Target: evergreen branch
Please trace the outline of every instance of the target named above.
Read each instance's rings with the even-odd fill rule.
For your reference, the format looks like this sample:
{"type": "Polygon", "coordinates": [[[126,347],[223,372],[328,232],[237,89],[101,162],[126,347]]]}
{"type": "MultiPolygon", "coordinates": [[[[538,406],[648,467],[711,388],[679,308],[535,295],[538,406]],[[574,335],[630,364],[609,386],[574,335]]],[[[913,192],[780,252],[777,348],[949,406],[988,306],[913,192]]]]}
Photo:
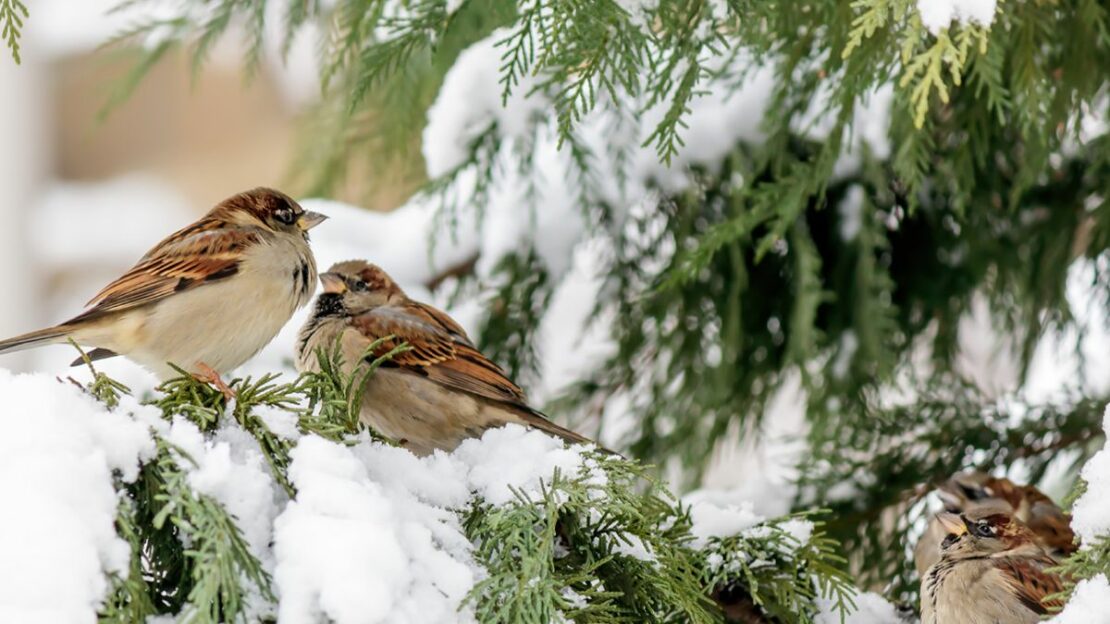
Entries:
{"type": "Polygon", "coordinates": [[[379,28],[387,32],[382,40],[371,42],[360,50],[353,64],[352,70],[357,79],[348,101],[348,111],[353,112],[362,101],[368,91],[405,68],[418,53],[431,51],[445,30],[448,22],[444,3],[439,0],[421,0],[408,7],[405,15],[397,17],[385,17],[380,20],[379,28]]]}
{"type": "MultiPolygon", "coordinates": [[[[118,532],[130,547],[129,569],[126,578],[114,576],[110,596],[101,613],[102,622],[134,622],[156,614],[182,611],[183,621],[214,624],[241,620],[252,586],[264,600],[275,601],[270,576],[250,550],[234,520],[214,497],[192,491],[185,463],[195,464],[194,460],[155,431],[150,430],[156,446],[156,457],[142,466],[137,480],[131,484],[116,484],[128,494],[120,500],[116,522],[118,532]]],[[[214,391],[187,375],[162,386],[174,396],[157,402],[166,417],[176,412],[196,419],[203,428],[212,426],[213,398],[202,390],[214,391]]],[[[118,406],[121,394],[128,391],[125,386],[95,371],[87,355],[81,354],[95,375],[88,391],[110,407],[118,406]]],[[[264,384],[247,387],[253,397],[264,384]]]]}
{"type": "Polygon", "coordinates": [[[345,365],[338,340],[332,345],[317,349],[318,371],[303,373],[298,383],[309,403],[300,413],[298,426],[305,433],[313,433],[334,441],[343,442],[348,437],[365,430],[377,441],[391,442],[369,427],[361,420],[362,400],[368,380],[383,365],[399,354],[412,349],[407,343],[401,343],[383,354],[375,355],[384,345],[393,341],[396,337],[391,335],[374,340],[366,349],[358,365],[349,374],[345,372],[345,365]]]}
{"type": "Polygon", "coordinates": [[[256,383],[247,378],[238,383],[235,403],[232,414],[238,424],[256,440],[268,463],[275,481],[280,484],[291,498],[295,496],[295,490],[287,475],[287,470],[291,460],[289,454],[294,445],[292,441],[274,434],[262,419],[254,413],[253,408],[263,406],[288,411],[295,411],[300,402],[299,397],[303,391],[297,384],[277,384],[273,383],[280,375],[265,374],[256,383]]]}
{"type": "Polygon", "coordinates": [[[87,353],[71,338],[67,342],[78,351],[81,359],[92,375],[93,379],[85,389],[93,396],[110,410],[115,408],[119,405],[120,399],[123,395],[130,395],[130,388],[102,373],[96,369],[87,353]]]}
{"type": "Polygon", "coordinates": [[[768,521],[733,537],[711,538],[702,550],[692,549],[689,514],[655,483],[644,480],[644,469],[634,463],[593,454],[576,475],[556,474],[533,496],[517,491],[514,502],[496,507],[478,501],[467,512],[463,526],[476,546],[475,557],[490,574],[468,594],[478,621],[545,622],[561,613],[564,617],[595,622],[652,621],[717,622],[720,616],[709,596],[726,605],[723,595],[745,595],[767,616],[812,623],[818,594],[831,599],[842,612],[850,605],[853,592],[832,542],[818,530],[801,539],[795,531],[805,524],[801,516],[768,521]],[[636,495],[637,483],[647,483],[647,491],[636,495]]]}
{"type": "Polygon", "coordinates": [[[29,17],[28,10],[21,0],[0,0],[0,35],[5,41],[15,63],[21,64],[20,47],[20,38],[25,19],[29,17]]]}
{"type": "Polygon", "coordinates": [[[820,523],[812,519],[821,512],[814,511],[765,522],[734,536],[711,538],[702,553],[706,560],[706,586],[716,588],[716,593],[728,595],[735,601],[738,595],[743,595],[763,612],[775,619],[808,623],[815,622],[814,600],[819,596],[831,600],[836,611],[843,616],[854,606],[853,598],[855,591],[843,567],[845,560],[835,553],[837,543],[824,535],[820,523]],[[812,523],[812,532],[803,543],[795,533],[797,528],[812,523]]]}
{"type": "Polygon", "coordinates": [[[146,621],[149,616],[157,615],[158,611],[151,598],[152,590],[146,581],[143,563],[143,549],[142,530],[135,512],[134,502],[128,498],[121,496],[116,518],[116,531],[129,545],[129,565],[126,577],[112,575],[111,579],[112,589],[100,613],[99,620],[101,624],[129,624],[146,621]]]}
{"type": "Polygon", "coordinates": [[[236,621],[244,614],[249,590],[244,581],[255,588],[267,600],[275,600],[269,575],[251,552],[234,520],[213,497],[194,492],[188,482],[188,474],[181,463],[193,461],[182,451],[156,435],[158,454],[152,465],[158,476],[162,491],[154,496],[154,501],[161,506],[153,518],[151,528],[157,531],[170,524],[182,535],[187,536],[189,545],[184,551],[191,580],[183,621],[213,624],[236,621]]]}
{"type": "Polygon", "coordinates": [[[694,622],[716,622],[715,611],[707,596],[692,552],[682,545],[688,539],[689,521],[662,497],[666,495],[654,488],[644,495],[633,494],[644,470],[625,461],[594,454],[575,475],[554,475],[535,497],[516,491],[516,501],[496,507],[477,501],[466,513],[464,527],[469,538],[476,544],[475,557],[490,574],[467,595],[480,621],[546,622],[561,613],[568,617],[598,622],[678,620],[694,622]],[[643,547],[642,556],[625,555],[629,543],[643,547]],[[605,479],[596,478],[596,471],[604,471],[605,479]]]}

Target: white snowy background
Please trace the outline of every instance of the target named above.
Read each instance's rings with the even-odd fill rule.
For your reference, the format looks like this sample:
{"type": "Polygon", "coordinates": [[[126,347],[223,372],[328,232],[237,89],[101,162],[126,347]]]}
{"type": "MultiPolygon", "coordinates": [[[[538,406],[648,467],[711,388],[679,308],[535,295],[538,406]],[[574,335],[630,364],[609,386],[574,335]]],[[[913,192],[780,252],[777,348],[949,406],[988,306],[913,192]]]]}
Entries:
{"type": "MultiPolygon", "coordinates": [[[[140,461],[154,452],[146,427],[154,427],[199,460],[190,482],[223,503],[238,519],[252,549],[276,580],[280,622],[468,622],[458,603],[481,575],[455,516],[448,512],[475,496],[505,500],[510,485],[527,491],[557,468],[575,470],[582,464],[581,454],[537,433],[509,427],[465,444],[455,453],[422,458],[368,441],[348,448],[310,436],[299,440],[289,474],[301,494],[292,503],[274,481],[250,436],[229,423],[207,441],[188,421],[163,422],[155,410],[130,399],[112,413],[54,376],[88,379],[87,371],[67,367],[73,352],[56,346],[20,358],[0,357],[0,366],[38,372],[22,376],[0,370],[0,396],[5,396],[0,450],[0,622],[91,622],[108,586],[105,573],[125,571],[128,547],[112,530],[116,505],[111,471],[133,479],[140,461]]],[[[381,264],[415,297],[446,307],[447,287],[430,294],[422,285],[441,270],[477,255],[476,276],[484,281],[504,253],[533,243],[558,285],[540,332],[541,377],[531,392],[536,403],[553,396],[610,352],[605,314],[592,317],[608,243],[591,234],[576,207],[571,167],[557,146],[542,98],[515,97],[501,107],[495,35],[462,53],[429,114],[422,147],[430,177],[461,164],[468,141],[494,123],[509,147],[541,125],[533,154],[541,172],[536,213],[520,214],[525,185],[512,166],[502,168],[481,218],[474,206],[459,206],[456,229],[448,235],[436,219],[437,201],[419,197],[387,215],[322,199],[305,198],[302,205],[332,218],[312,233],[320,267],[356,256],[381,264]]],[[[51,180],[32,152],[16,154],[12,145],[37,140],[26,128],[8,127],[0,113],[0,129],[7,129],[1,149],[0,208],[16,216],[15,238],[1,248],[0,286],[10,293],[34,288],[35,276],[70,271],[86,278],[35,311],[6,310],[1,325],[15,333],[71,317],[96,290],[169,232],[193,220],[199,212],[165,181],[139,175],[92,183],[51,180]]],[[[797,383],[787,383],[769,407],[760,444],[726,440],[717,449],[703,490],[686,495],[701,537],[735,533],[787,510],[794,493],[792,467],[803,453],[804,403],[797,383]]],[[[628,181],[603,190],[615,203],[637,211],[649,204],[648,182],[673,191],[689,185],[688,164],[714,165],[741,139],[760,140],[758,123],[768,101],[772,69],[748,71],[743,88],[733,94],[713,87],[693,104],[683,150],[667,168],[651,148],[638,150],[628,163],[598,161],[600,179],[628,181]]],[[[1080,365],[1065,347],[1074,336],[1048,337],[1037,350],[1026,388],[1016,387],[1017,373],[984,311],[964,319],[963,366],[982,387],[1004,401],[1018,392],[1033,402],[1062,399],[1080,365]]],[[[29,23],[27,50],[58,56],[99,45],[127,16],[104,17],[107,0],[40,0],[29,23]]],[[[1075,527],[1084,541],[1110,531],[1110,451],[1102,451],[1083,471],[1091,487],[1075,508],[1075,527]]],[[[272,48],[266,62],[292,109],[309,104],[317,88],[311,37],[301,37],[286,65],[272,48]]],[[[1082,340],[1089,370],[1106,370],[1110,357],[1104,310],[1094,308],[1081,264],[1067,289],[1089,328],[1082,340]]],[[[884,88],[857,113],[852,146],[838,167],[849,172],[862,144],[880,156],[889,152],[884,130],[893,92],[884,88]]],[[[599,155],[641,144],[656,111],[635,128],[599,113],[585,118],[582,134],[599,155]]],[[[922,22],[934,32],[955,20],[990,24],[995,1],[919,0],[922,22]]],[[[1054,622],[1099,622],[1110,602],[1110,585],[1101,577],[1082,583],[1072,603],[1054,622]]],[[[304,311],[241,374],[281,371],[292,374],[289,357],[304,311]]],[[[19,91],[36,78],[0,63],[1,111],[34,111],[35,101],[19,100],[19,91]]],[[[615,396],[605,405],[604,445],[619,446],[633,396],[615,396]]],[[[895,609],[880,597],[865,593],[850,624],[896,623],[895,609]]],[[[118,357],[100,367],[141,394],[156,383],[150,374],[118,357]]],[[[448,310],[469,330],[481,320],[482,301],[459,301],[448,310]]],[[[291,440],[300,437],[288,415],[275,411],[266,422],[291,440]]],[[[800,130],[820,139],[829,124],[816,113],[800,130]]],[[[457,184],[461,195],[472,182],[464,175],[457,184]]],[[[840,211],[859,210],[849,197],[840,211]]]]}

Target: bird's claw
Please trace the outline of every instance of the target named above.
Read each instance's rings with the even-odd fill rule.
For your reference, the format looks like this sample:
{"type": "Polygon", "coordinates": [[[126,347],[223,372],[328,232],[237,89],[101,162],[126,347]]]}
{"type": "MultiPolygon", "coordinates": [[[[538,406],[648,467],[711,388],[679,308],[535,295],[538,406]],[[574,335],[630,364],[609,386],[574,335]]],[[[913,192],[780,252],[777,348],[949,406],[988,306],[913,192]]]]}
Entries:
{"type": "Polygon", "coordinates": [[[219,373],[207,365],[202,363],[197,363],[197,372],[192,374],[194,378],[203,383],[207,383],[211,385],[221,392],[227,402],[229,402],[236,397],[236,392],[222,378],[219,373]]]}

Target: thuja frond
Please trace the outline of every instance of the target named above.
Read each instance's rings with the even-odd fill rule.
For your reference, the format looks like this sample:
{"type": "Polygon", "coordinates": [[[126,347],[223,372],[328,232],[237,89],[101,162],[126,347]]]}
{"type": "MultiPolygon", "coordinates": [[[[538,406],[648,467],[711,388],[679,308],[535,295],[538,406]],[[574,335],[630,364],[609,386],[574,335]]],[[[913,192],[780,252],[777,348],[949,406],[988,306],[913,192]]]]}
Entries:
{"type": "Polygon", "coordinates": [[[534,338],[553,292],[546,266],[536,253],[532,253],[524,257],[514,254],[506,256],[493,271],[497,282],[490,314],[480,332],[479,350],[506,369],[510,379],[514,379],[519,384],[524,385],[538,374],[538,363],[534,338]]]}
{"type": "Polygon", "coordinates": [[[152,527],[156,531],[170,524],[183,536],[187,536],[189,545],[184,552],[191,581],[183,621],[203,624],[215,624],[238,621],[247,605],[246,600],[252,588],[267,600],[274,600],[270,577],[249,548],[234,520],[213,497],[193,491],[188,482],[188,473],[183,464],[193,462],[184,451],[157,437],[158,453],[153,465],[158,473],[162,488],[153,498],[161,507],[153,518],[152,527]]]}
{"type": "Polygon", "coordinates": [[[1101,536],[1092,543],[1084,543],[1081,548],[1052,570],[1058,574],[1064,583],[1064,590],[1058,594],[1054,594],[1045,598],[1045,602],[1058,601],[1062,604],[1068,600],[1072,595],[1078,582],[1101,575],[1105,575],[1110,579],[1110,536],[1101,536]]]}
{"type": "Polygon", "coordinates": [[[130,388],[97,370],[88,354],[71,338],[68,343],[77,350],[80,355],[79,358],[89,370],[93,378],[91,382],[86,386],[86,390],[110,409],[116,408],[119,404],[120,398],[131,393],[130,388]]]}
{"type": "Polygon", "coordinates": [[[249,377],[236,384],[237,395],[234,407],[231,412],[237,423],[256,440],[271,469],[272,475],[291,497],[295,491],[287,475],[287,469],[290,463],[289,453],[294,446],[294,442],[274,433],[266,423],[255,411],[255,407],[265,407],[292,412],[299,407],[303,391],[298,383],[288,384],[273,383],[281,376],[274,374],[266,374],[256,381],[252,381],[249,377]]]}
{"type": "Polygon", "coordinates": [[[212,431],[218,426],[220,417],[226,405],[226,400],[222,393],[213,386],[198,380],[185,370],[171,363],[171,367],[181,375],[158,386],[159,396],[152,403],[167,415],[180,414],[195,424],[203,431],[212,431]]]}
{"type": "Polygon", "coordinates": [[[20,48],[20,38],[25,21],[29,16],[28,10],[21,0],[0,0],[0,38],[4,39],[15,63],[21,63],[20,48]]]}
{"type": "Polygon", "coordinates": [[[310,432],[335,441],[341,441],[366,429],[375,439],[386,441],[380,434],[367,427],[360,418],[366,383],[377,370],[397,355],[412,349],[405,343],[399,344],[383,354],[376,356],[381,347],[394,341],[395,336],[385,336],[374,341],[366,348],[358,364],[349,373],[337,340],[331,346],[318,348],[316,354],[318,370],[303,373],[299,384],[308,401],[300,416],[299,427],[306,432],[310,432]]]}
{"type": "Polygon", "coordinates": [[[128,569],[124,578],[115,573],[110,578],[112,589],[101,611],[99,621],[103,624],[130,624],[147,620],[149,616],[157,615],[158,611],[151,598],[152,591],[145,577],[144,564],[144,546],[141,527],[135,511],[135,504],[131,499],[124,497],[120,499],[116,517],[116,528],[118,535],[126,541],[130,549],[128,569]]]}
{"type": "Polygon", "coordinates": [[[813,601],[818,597],[828,599],[838,613],[846,613],[854,604],[852,600],[855,593],[850,577],[844,568],[845,560],[836,553],[837,543],[822,532],[822,523],[815,519],[824,512],[812,511],[762,523],[737,535],[710,539],[700,553],[705,559],[706,585],[721,595],[729,595],[733,602],[740,594],[768,615],[786,621],[813,622],[816,614],[813,601]]]}
{"type": "Polygon", "coordinates": [[[733,604],[731,599],[743,595],[756,611],[788,621],[812,622],[817,610],[815,599],[821,595],[842,612],[850,605],[853,591],[833,543],[807,515],[783,518],[759,524],[735,536],[709,539],[702,547],[694,548],[689,513],[666,490],[647,478],[643,466],[621,459],[594,454],[573,474],[556,473],[534,493],[516,492],[516,500],[495,507],[478,499],[466,513],[464,523],[468,537],[476,544],[475,557],[489,573],[467,596],[479,621],[545,622],[557,617],[592,622],[658,621],[720,622],[720,607],[733,604]]]}
{"type": "Polygon", "coordinates": [[[440,0],[422,0],[406,7],[402,16],[382,16],[377,27],[386,32],[384,36],[365,45],[356,55],[352,70],[357,79],[350,93],[348,108],[354,112],[368,91],[404,69],[415,56],[423,52],[429,52],[442,35],[447,25],[447,17],[444,10],[446,4],[440,0]]]}
{"type": "MultiPolygon", "coordinates": [[[[1086,540],[1080,544],[1080,548],[1057,566],[1051,570],[1058,574],[1063,581],[1063,592],[1044,598],[1044,602],[1058,601],[1062,605],[1074,594],[1077,584],[1081,581],[1095,578],[1099,575],[1104,575],[1110,578],[1110,535],[1102,534],[1092,541],[1086,540]]],[[[1062,505],[1063,509],[1069,509],[1088,489],[1088,482],[1081,478],[1076,483],[1062,505]]]]}
{"type": "Polygon", "coordinates": [[[688,522],[665,497],[666,492],[650,484],[648,493],[636,493],[643,484],[643,468],[623,460],[595,454],[574,474],[555,474],[535,495],[517,491],[515,501],[497,507],[478,500],[467,512],[463,523],[469,538],[476,544],[475,558],[488,570],[488,577],[477,584],[467,597],[480,621],[507,620],[526,622],[547,622],[561,613],[566,617],[594,622],[661,621],[716,622],[716,610],[702,584],[694,553],[684,545],[688,522]],[[638,547],[638,555],[625,554],[638,547]]]}
{"type": "MultiPolygon", "coordinates": [[[[244,614],[248,595],[255,594],[268,601],[274,601],[270,577],[245,541],[233,517],[212,496],[194,491],[187,476],[194,460],[152,428],[150,432],[156,447],[156,456],[142,466],[135,482],[116,486],[124,492],[117,511],[116,525],[118,533],[130,545],[131,555],[126,577],[114,576],[111,590],[100,617],[107,622],[134,622],[154,614],[179,613],[183,621],[210,624],[240,621],[244,614]]],[[[179,413],[207,429],[216,425],[218,392],[186,375],[161,387],[173,398],[156,400],[166,418],[179,413]]],[[[117,408],[124,386],[98,373],[88,388],[106,404],[117,408]]],[[[244,384],[250,398],[276,400],[266,380],[258,384],[244,384]]]]}

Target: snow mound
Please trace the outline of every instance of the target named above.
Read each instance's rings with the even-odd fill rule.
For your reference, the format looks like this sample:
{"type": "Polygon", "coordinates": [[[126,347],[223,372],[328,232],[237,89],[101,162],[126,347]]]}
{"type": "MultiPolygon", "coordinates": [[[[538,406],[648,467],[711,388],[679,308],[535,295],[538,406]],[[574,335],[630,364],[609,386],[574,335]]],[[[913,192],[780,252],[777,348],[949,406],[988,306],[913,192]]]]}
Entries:
{"type": "MultiPolygon", "coordinates": [[[[1077,500],[1073,508],[1072,528],[1080,538],[1083,545],[1093,543],[1098,537],[1110,534],[1110,449],[1105,447],[1090,459],[1081,471],[1081,477],[1087,484],[1086,492],[1077,500]]],[[[1110,406],[1104,415],[1103,428],[1110,433],[1110,406]]]]}
{"type": "Polygon", "coordinates": [[[130,555],[128,544],[116,535],[114,523],[119,501],[112,483],[114,471],[127,481],[136,479],[140,460],[152,458],[155,448],[146,425],[127,413],[152,411],[131,402],[112,412],[76,387],[44,375],[15,375],[0,369],[0,395],[6,399],[0,421],[0,501],[0,622],[95,623],[97,609],[109,587],[107,574],[126,574],[130,555]]]}
{"type": "Polygon", "coordinates": [[[367,440],[351,448],[313,436],[303,437],[293,451],[289,475],[299,493],[276,520],[274,534],[275,576],[279,597],[279,621],[310,624],[323,618],[338,624],[470,622],[474,617],[462,604],[468,592],[485,574],[471,556],[472,548],[454,511],[465,508],[476,496],[493,505],[512,501],[514,489],[527,495],[538,493],[540,482],[549,480],[556,469],[573,475],[591,467],[582,447],[565,448],[561,442],[540,432],[513,425],[487,432],[481,439],[467,440],[453,454],[437,453],[420,459],[406,450],[367,440]]]}
{"type": "Polygon", "coordinates": [[[711,538],[737,535],[765,521],[764,517],[756,513],[752,501],[739,499],[734,492],[724,491],[700,490],[689,494],[683,497],[683,502],[690,507],[690,515],[692,523],[691,532],[694,538],[692,546],[696,548],[703,548],[711,538]]]}
{"type": "Polygon", "coordinates": [[[358,458],[358,450],[308,435],[295,448],[289,473],[299,497],[288,505],[275,524],[276,581],[279,592],[279,620],[295,624],[325,620],[343,624],[383,622],[456,622],[456,609],[474,582],[474,566],[467,558],[466,541],[456,520],[434,507],[416,504],[402,491],[388,489],[370,478],[366,464],[358,458]]]}
{"type": "Polygon", "coordinates": [[[1108,621],[1107,608],[1110,603],[1110,584],[1104,574],[1099,574],[1092,578],[1079,581],[1076,586],[1074,594],[1061,612],[1047,622],[1053,624],[1089,624],[1108,621]]]}

